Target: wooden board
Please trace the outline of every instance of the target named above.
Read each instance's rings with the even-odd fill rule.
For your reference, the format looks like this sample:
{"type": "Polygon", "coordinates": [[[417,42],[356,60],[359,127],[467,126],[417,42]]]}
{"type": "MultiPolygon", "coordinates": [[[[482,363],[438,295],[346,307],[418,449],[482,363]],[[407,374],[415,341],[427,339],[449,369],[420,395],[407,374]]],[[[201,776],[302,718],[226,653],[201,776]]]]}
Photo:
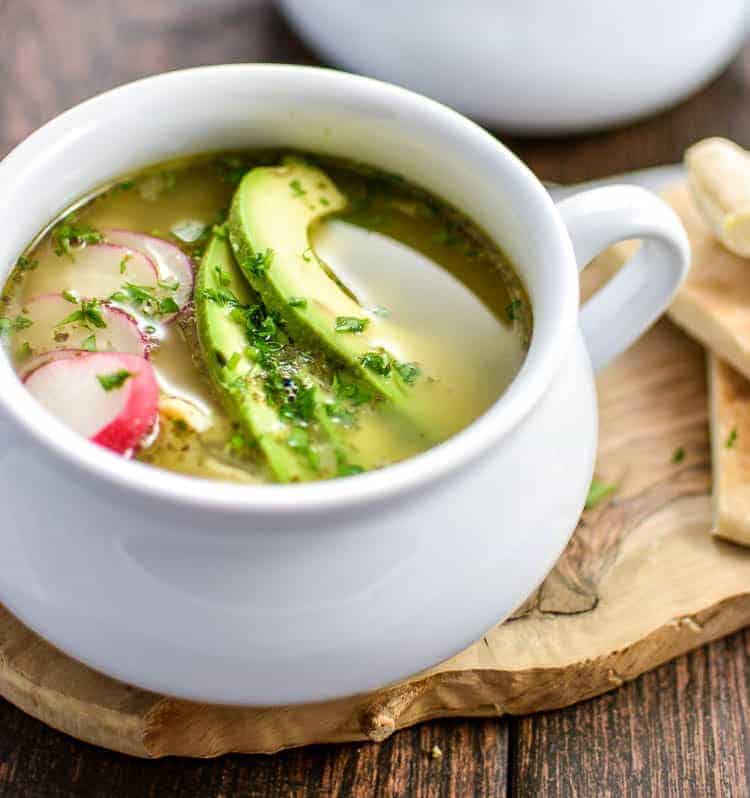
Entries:
{"type": "MultiPolygon", "coordinates": [[[[142,691],[107,678],[61,654],[0,608],[0,693],[28,713],[80,739],[146,758],[175,754],[207,758],[231,751],[268,752],[313,743],[386,738],[395,730],[433,717],[520,714],[568,705],[612,689],[667,660],[750,623],[750,551],[710,538],[710,483],[704,350],[664,319],[631,349],[599,377],[601,427],[598,476],[619,486],[614,498],[585,513],[568,547],[542,586],[510,620],[496,627],[463,653],[401,684],[375,693],[326,703],[279,708],[244,709],[195,704],[142,691]],[[672,453],[681,446],[685,458],[674,464],[672,453]]],[[[599,264],[599,276],[612,268],[605,258],[599,264]]]]}

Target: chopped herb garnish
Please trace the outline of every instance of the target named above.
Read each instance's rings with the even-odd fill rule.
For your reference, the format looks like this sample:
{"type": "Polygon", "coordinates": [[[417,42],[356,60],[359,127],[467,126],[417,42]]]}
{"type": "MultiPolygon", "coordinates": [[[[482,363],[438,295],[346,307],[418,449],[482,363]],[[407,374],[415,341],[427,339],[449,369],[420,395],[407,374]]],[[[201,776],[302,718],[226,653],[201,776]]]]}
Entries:
{"type": "Polygon", "coordinates": [[[235,452],[239,452],[240,451],[247,446],[247,442],[244,437],[240,434],[235,434],[231,436],[229,443],[230,449],[235,452]]]}
{"type": "Polygon", "coordinates": [[[28,341],[25,341],[18,350],[17,355],[18,360],[25,360],[32,356],[33,352],[31,347],[28,341]]]}
{"type": "Polygon", "coordinates": [[[306,262],[310,262],[312,258],[312,248],[308,247],[302,254],[302,259],[306,262]]]}
{"type": "Polygon", "coordinates": [[[17,268],[21,271],[31,271],[37,268],[39,263],[38,259],[33,259],[26,256],[19,256],[17,263],[17,268]]]}
{"type": "Polygon", "coordinates": [[[507,318],[511,321],[515,321],[521,318],[522,305],[522,301],[519,299],[515,299],[506,306],[505,310],[507,318]]]}
{"type": "Polygon", "coordinates": [[[18,331],[26,329],[33,324],[32,320],[27,317],[19,315],[13,320],[13,330],[18,331]]]}
{"type": "Polygon", "coordinates": [[[159,301],[159,314],[165,315],[163,314],[175,313],[179,312],[179,306],[173,298],[169,297],[165,297],[159,301]]]}
{"type": "Polygon", "coordinates": [[[91,335],[84,339],[81,344],[81,348],[86,351],[91,352],[97,352],[97,346],[95,334],[92,333],[91,335]]]}
{"type": "Polygon", "coordinates": [[[421,373],[421,369],[414,363],[408,362],[394,362],[394,368],[404,382],[408,385],[414,384],[421,373]]]}
{"type": "Polygon", "coordinates": [[[617,489],[617,485],[612,483],[605,483],[594,479],[591,483],[585,504],[585,509],[591,509],[598,505],[601,501],[613,493],[617,489]]]}
{"type": "Polygon", "coordinates": [[[363,332],[369,323],[369,319],[365,318],[361,318],[344,316],[337,316],[335,324],[335,331],[338,333],[359,333],[363,332]]]}
{"type": "Polygon", "coordinates": [[[296,197],[301,197],[307,194],[306,190],[302,188],[300,181],[297,179],[293,179],[289,184],[293,194],[296,197]]]}
{"type": "Polygon", "coordinates": [[[152,335],[156,333],[156,327],[152,325],[147,325],[144,329],[144,330],[147,334],[152,335]]]}
{"type": "Polygon", "coordinates": [[[732,449],[737,440],[738,436],[738,432],[736,428],[732,428],[726,440],[725,445],[726,449],[732,449]]]}
{"type": "Polygon", "coordinates": [[[109,392],[121,388],[127,380],[134,376],[133,372],[122,369],[110,374],[97,375],[97,379],[105,391],[109,392]]]}
{"type": "Polygon", "coordinates": [[[99,301],[95,299],[87,300],[85,299],[81,301],[79,308],[57,324],[55,328],[64,326],[68,324],[79,323],[86,325],[92,325],[97,328],[104,328],[107,326],[101,313],[98,309],[99,301]]]}
{"type": "Polygon", "coordinates": [[[338,373],[334,378],[333,385],[336,398],[340,400],[346,400],[357,406],[370,402],[373,398],[373,394],[359,383],[354,381],[350,381],[338,373]]]}
{"type": "Polygon", "coordinates": [[[252,273],[255,277],[263,277],[266,271],[270,268],[274,255],[273,249],[268,248],[263,253],[257,252],[252,256],[243,258],[243,266],[252,273]]]}
{"type": "Polygon", "coordinates": [[[337,470],[337,476],[341,477],[345,477],[360,474],[364,472],[364,468],[358,465],[354,464],[345,463],[343,464],[339,464],[337,470]]]}
{"type": "Polygon", "coordinates": [[[121,275],[124,275],[126,273],[127,265],[128,261],[132,259],[132,254],[126,254],[121,260],[119,264],[119,270],[121,275]]]}
{"type": "Polygon", "coordinates": [[[26,317],[20,315],[13,319],[5,317],[0,317],[0,336],[2,336],[25,329],[31,326],[33,322],[26,317]]]}
{"type": "Polygon", "coordinates": [[[100,244],[104,239],[103,234],[87,224],[77,222],[75,215],[71,215],[54,229],[51,236],[55,254],[59,256],[67,255],[73,260],[74,250],[89,244],[100,244]]]}
{"type": "Polygon", "coordinates": [[[684,447],[678,447],[674,452],[671,459],[672,463],[677,464],[683,461],[685,457],[685,451],[684,447]]]}
{"type": "Polygon", "coordinates": [[[221,240],[228,241],[228,232],[226,223],[214,225],[212,229],[212,234],[221,240]]]}
{"type": "Polygon", "coordinates": [[[123,286],[125,294],[117,291],[109,298],[114,301],[129,301],[147,315],[152,316],[162,315],[179,312],[179,307],[172,297],[159,298],[153,294],[153,288],[149,286],[142,286],[126,282],[123,286]]]}
{"type": "Polygon", "coordinates": [[[76,293],[67,289],[62,291],[62,295],[65,300],[73,304],[78,304],[80,300],[76,293]]]}
{"type": "Polygon", "coordinates": [[[240,352],[234,352],[227,363],[227,368],[232,371],[239,365],[241,358],[240,352]]]}
{"type": "Polygon", "coordinates": [[[157,281],[157,285],[162,288],[174,292],[179,290],[180,284],[176,279],[172,280],[165,280],[159,279],[157,281]]]}
{"type": "Polygon", "coordinates": [[[307,300],[303,297],[290,297],[287,304],[291,307],[303,309],[307,307],[307,300]]]}
{"type": "Polygon", "coordinates": [[[226,287],[231,284],[231,278],[229,274],[223,270],[220,265],[216,265],[214,268],[215,273],[218,281],[221,286],[226,287]]]}
{"type": "Polygon", "coordinates": [[[323,196],[319,198],[319,203],[325,207],[326,207],[330,205],[330,201],[325,197],[323,196]]]}
{"type": "Polygon", "coordinates": [[[389,375],[393,364],[389,355],[384,352],[367,352],[359,358],[359,362],[366,368],[384,377],[389,375]]]}

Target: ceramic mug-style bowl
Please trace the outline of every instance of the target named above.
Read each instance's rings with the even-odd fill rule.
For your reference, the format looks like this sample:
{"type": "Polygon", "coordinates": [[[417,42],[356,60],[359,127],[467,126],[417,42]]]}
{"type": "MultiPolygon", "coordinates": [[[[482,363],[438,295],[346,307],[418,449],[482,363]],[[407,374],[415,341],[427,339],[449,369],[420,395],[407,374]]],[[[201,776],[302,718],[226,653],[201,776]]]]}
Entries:
{"type": "Polygon", "coordinates": [[[525,134],[556,134],[598,129],[652,113],[689,94],[718,73],[726,65],[745,39],[750,21],[749,0],[629,0],[623,3],[610,0],[445,0],[279,0],[294,27],[335,65],[414,89],[506,131],[525,134]]]}
{"type": "Polygon", "coordinates": [[[0,600],[31,627],[67,652],[106,673],[143,687],[189,698],[236,704],[279,704],[353,694],[404,676],[455,653],[512,610],[537,586],[568,540],[582,509],[594,465],[597,426],[593,371],[631,343],[665,308],[688,268],[687,238],[673,213],[656,196],[632,187],[603,188],[575,196],[555,206],[540,182],[510,151],[474,123],[429,99],[380,82],[327,70],[273,65],[234,65],[182,71],[139,81],[89,100],[48,123],[13,150],[0,165],[0,280],[4,281],[21,250],[58,212],[100,183],[151,162],[200,151],[271,146],[317,151],[361,160],[404,176],[454,203],[501,243],[526,286],[533,306],[534,330],[526,361],[513,383],[488,412],[460,434],[420,456],[375,472],[318,484],[243,486],[203,481],[127,461],[79,438],[29,398],[4,353],[0,353],[0,549],[0,600]],[[579,311],[578,268],[613,241],[638,237],[647,241],[631,263],[579,311]]]}

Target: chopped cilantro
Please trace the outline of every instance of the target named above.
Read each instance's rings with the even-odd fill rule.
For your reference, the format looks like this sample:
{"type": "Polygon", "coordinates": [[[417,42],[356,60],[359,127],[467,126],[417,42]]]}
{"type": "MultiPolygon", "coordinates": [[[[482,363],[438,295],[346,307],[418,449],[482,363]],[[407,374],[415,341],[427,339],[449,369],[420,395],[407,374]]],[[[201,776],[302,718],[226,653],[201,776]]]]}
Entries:
{"type": "Polygon", "coordinates": [[[31,271],[37,268],[39,261],[36,259],[29,258],[28,256],[19,256],[17,263],[17,268],[21,271],[31,271]]]}
{"type": "Polygon", "coordinates": [[[366,368],[384,377],[389,375],[393,365],[390,356],[385,352],[367,352],[359,358],[359,362],[366,368]]]}
{"type": "Polygon", "coordinates": [[[179,306],[176,302],[172,297],[166,297],[159,300],[158,311],[159,309],[159,314],[164,314],[175,313],[179,312],[179,306]]]}
{"type": "Polygon", "coordinates": [[[726,440],[725,445],[726,448],[729,449],[733,448],[737,440],[738,436],[738,432],[736,428],[732,428],[726,440]]]}
{"type": "Polygon", "coordinates": [[[358,465],[348,463],[338,464],[337,473],[337,477],[345,477],[360,474],[364,472],[364,468],[358,465]]]}
{"type": "Polygon", "coordinates": [[[129,301],[148,316],[155,316],[179,312],[179,307],[172,297],[159,298],[153,294],[153,288],[149,286],[143,286],[130,283],[124,283],[123,288],[125,293],[116,292],[109,298],[115,301],[129,301]]]}
{"type": "Polygon", "coordinates": [[[505,311],[507,318],[511,321],[515,321],[521,319],[522,303],[520,299],[514,299],[506,306],[505,311]]]}
{"type": "Polygon", "coordinates": [[[232,371],[239,365],[241,358],[240,352],[234,352],[227,363],[227,368],[232,371]]]}
{"type": "Polygon", "coordinates": [[[245,257],[242,265],[252,274],[257,277],[263,277],[266,271],[270,268],[274,255],[274,251],[269,248],[262,253],[257,251],[253,256],[245,257]]]}
{"type": "Polygon", "coordinates": [[[315,395],[315,389],[311,387],[297,388],[295,394],[286,400],[279,409],[279,413],[280,417],[298,422],[309,422],[314,419],[316,406],[315,395]]]}
{"type": "Polygon", "coordinates": [[[330,201],[325,197],[323,196],[319,198],[319,203],[325,207],[326,207],[330,205],[330,201]]]}
{"type": "Polygon", "coordinates": [[[307,307],[307,300],[303,297],[290,297],[287,304],[291,307],[303,309],[307,307]]]}
{"type": "Polygon", "coordinates": [[[370,402],[373,398],[373,394],[359,383],[355,381],[350,381],[338,373],[334,378],[333,385],[336,398],[340,400],[346,400],[357,406],[370,402]]]}
{"type": "Polygon", "coordinates": [[[394,362],[394,368],[403,381],[408,385],[414,384],[421,373],[421,369],[414,363],[408,362],[394,362]]]}
{"type": "Polygon", "coordinates": [[[91,335],[84,339],[81,344],[81,348],[86,351],[91,352],[97,352],[97,346],[95,334],[92,333],[91,335]]]}
{"type": "Polygon", "coordinates": [[[29,318],[20,315],[13,319],[5,317],[0,317],[0,336],[5,335],[25,329],[31,326],[33,322],[29,318]]]}
{"type": "Polygon", "coordinates": [[[617,489],[617,485],[612,483],[606,483],[593,479],[591,483],[585,504],[585,509],[591,509],[598,505],[601,501],[613,493],[617,489]]]}
{"type": "Polygon", "coordinates": [[[231,436],[229,443],[230,449],[235,452],[239,452],[240,451],[247,446],[247,442],[244,437],[240,434],[235,434],[231,436]]]}
{"type": "Polygon", "coordinates": [[[80,298],[76,294],[76,293],[68,289],[62,291],[62,295],[65,300],[73,304],[77,304],[80,302],[80,298]]]}
{"type": "Polygon", "coordinates": [[[52,231],[51,238],[54,249],[54,253],[58,256],[68,255],[72,260],[74,249],[90,244],[100,244],[104,239],[103,234],[89,225],[78,222],[75,214],[71,214],[67,219],[62,222],[52,231]]]}
{"type": "Polygon", "coordinates": [[[93,299],[90,300],[82,299],[79,308],[54,326],[55,328],[74,323],[80,323],[86,325],[92,325],[97,328],[104,328],[107,326],[101,313],[98,308],[99,304],[99,300],[93,299]]]}
{"type": "Polygon", "coordinates": [[[673,453],[671,460],[672,463],[677,464],[683,461],[685,457],[685,451],[684,447],[678,447],[673,453]]]}
{"type": "Polygon", "coordinates": [[[126,254],[121,260],[119,264],[119,271],[122,276],[126,273],[127,265],[128,261],[132,259],[132,254],[126,254]]]}
{"type": "Polygon", "coordinates": [[[297,179],[293,179],[289,184],[293,194],[296,197],[301,197],[307,194],[306,190],[302,188],[300,181],[297,179]]]}
{"type": "Polygon", "coordinates": [[[338,333],[359,333],[363,332],[369,323],[369,319],[345,316],[337,316],[335,323],[335,331],[338,333]]]}
{"type": "Polygon", "coordinates": [[[122,369],[110,374],[101,375],[97,375],[97,379],[105,391],[109,392],[113,390],[121,388],[127,380],[134,376],[133,372],[122,369]]]}

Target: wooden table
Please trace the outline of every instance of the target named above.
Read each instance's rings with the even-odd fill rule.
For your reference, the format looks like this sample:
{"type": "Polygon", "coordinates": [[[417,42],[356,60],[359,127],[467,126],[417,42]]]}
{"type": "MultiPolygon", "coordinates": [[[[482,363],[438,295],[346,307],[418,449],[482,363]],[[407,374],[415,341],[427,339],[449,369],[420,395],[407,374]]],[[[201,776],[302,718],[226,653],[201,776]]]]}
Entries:
{"type": "MultiPolygon", "coordinates": [[[[743,632],[675,661],[603,697],[565,710],[523,718],[433,722],[399,733],[385,743],[306,749],[269,757],[232,756],[210,761],[172,760],[145,762],[94,748],[54,732],[6,703],[0,703],[0,796],[16,796],[256,796],[461,796],[748,795],[750,783],[746,762],[750,748],[750,633],[743,632]],[[428,756],[434,744],[445,753],[440,760],[428,756]]],[[[110,87],[155,72],[199,64],[246,61],[317,62],[314,56],[298,41],[266,0],[0,0],[0,156],[44,121],[82,99],[110,87]]],[[[723,76],[691,100],[657,118],[610,133],[562,140],[505,140],[543,178],[566,183],[679,160],[686,146],[705,135],[726,135],[750,147],[750,47],[723,76]]]]}

